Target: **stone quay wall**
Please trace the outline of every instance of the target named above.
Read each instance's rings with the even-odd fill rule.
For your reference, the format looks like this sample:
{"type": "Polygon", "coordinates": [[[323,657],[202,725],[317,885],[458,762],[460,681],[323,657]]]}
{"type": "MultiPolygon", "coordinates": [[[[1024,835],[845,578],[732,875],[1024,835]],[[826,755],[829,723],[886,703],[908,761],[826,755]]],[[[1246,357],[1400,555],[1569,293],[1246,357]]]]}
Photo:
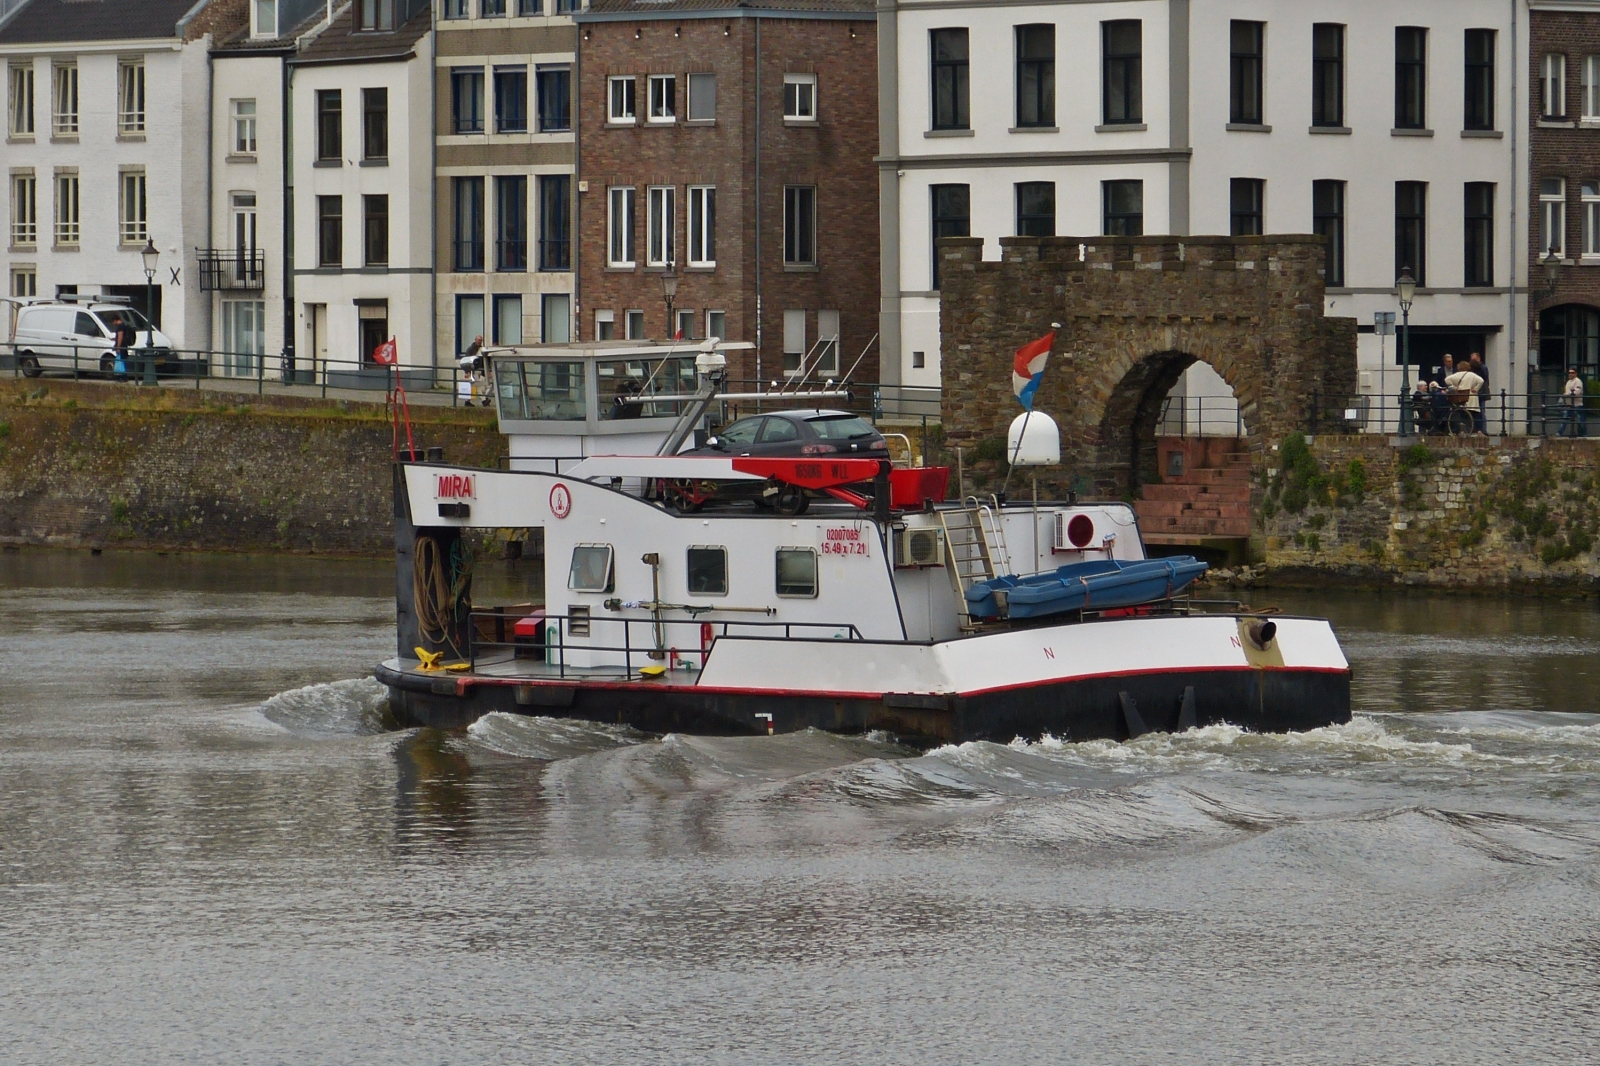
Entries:
{"type": "MultiPolygon", "coordinates": [[[[0,544],[68,547],[383,555],[392,552],[392,431],[381,404],[134,388],[48,380],[0,382],[0,544]]],[[[491,466],[506,447],[489,411],[422,407],[411,411],[416,446],[443,446],[447,460],[491,466]]]]}
{"type": "Polygon", "coordinates": [[[1396,439],[1372,435],[1305,438],[1292,434],[1279,448],[1268,471],[1257,516],[1270,582],[1342,583],[1421,586],[1470,590],[1542,589],[1563,592],[1600,592],[1600,449],[1594,441],[1529,437],[1396,439]]]}

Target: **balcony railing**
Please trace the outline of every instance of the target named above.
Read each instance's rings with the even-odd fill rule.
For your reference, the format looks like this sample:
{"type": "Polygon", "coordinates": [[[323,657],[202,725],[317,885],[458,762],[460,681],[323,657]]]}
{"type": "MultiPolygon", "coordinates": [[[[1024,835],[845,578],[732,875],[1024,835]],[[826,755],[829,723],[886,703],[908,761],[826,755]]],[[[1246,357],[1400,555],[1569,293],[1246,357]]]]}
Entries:
{"type": "Polygon", "coordinates": [[[259,249],[197,249],[197,255],[201,291],[260,291],[264,289],[265,275],[265,253],[259,249]]]}

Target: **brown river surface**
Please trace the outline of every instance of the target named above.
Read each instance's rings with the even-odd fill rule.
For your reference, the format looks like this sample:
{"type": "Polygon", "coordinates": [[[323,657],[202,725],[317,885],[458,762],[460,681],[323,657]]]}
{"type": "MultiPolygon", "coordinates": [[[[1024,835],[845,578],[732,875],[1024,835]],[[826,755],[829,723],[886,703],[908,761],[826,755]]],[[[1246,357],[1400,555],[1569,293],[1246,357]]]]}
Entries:
{"type": "Polygon", "coordinates": [[[391,578],[382,564],[27,552],[0,556],[0,674],[0,1063],[628,1063],[712,1064],[1327,1063],[1595,1063],[1600,1057],[1600,615],[1593,602],[1329,593],[1254,593],[1253,601],[1332,617],[1356,670],[1354,723],[1305,735],[1253,737],[1224,726],[1130,742],[972,744],[915,753],[884,737],[650,738],[589,724],[494,716],[459,734],[388,729],[370,665],[393,650],[391,578]]]}

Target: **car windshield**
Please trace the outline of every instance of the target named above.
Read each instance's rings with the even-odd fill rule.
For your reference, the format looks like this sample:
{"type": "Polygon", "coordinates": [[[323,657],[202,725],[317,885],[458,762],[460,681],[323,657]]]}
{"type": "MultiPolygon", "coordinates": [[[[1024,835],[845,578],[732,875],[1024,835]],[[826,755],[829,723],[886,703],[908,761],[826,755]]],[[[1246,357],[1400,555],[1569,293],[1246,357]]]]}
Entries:
{"type": "Polygon", "coordinates": [[[826,439],[858,439],[876,436],[878,432],[862,417],[846,415],[830,415],[810,418],[806,420],[818,437],[826,439]]]}
{"type": "Polygon", "coordinates": [[[140,312],[131,308],[119,308],[114,310],[97,310],[96,314],[106,328],[108,333],[114,332],[112,318],[119,318],[132,325],[134,329],[142,332],[152,328],[148,322],[140,312]]]}

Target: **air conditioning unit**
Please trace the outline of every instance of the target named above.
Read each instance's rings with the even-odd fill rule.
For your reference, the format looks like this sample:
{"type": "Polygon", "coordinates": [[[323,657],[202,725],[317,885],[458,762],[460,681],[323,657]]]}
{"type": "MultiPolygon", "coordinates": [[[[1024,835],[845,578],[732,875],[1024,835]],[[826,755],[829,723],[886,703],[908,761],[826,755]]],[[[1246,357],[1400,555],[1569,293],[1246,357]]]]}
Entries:
{"type": "Polygon", "coordinates": [[[936,567],[945,565],[945,550],[943,530],[937,528],[924,527],[902,529],[897,532],[895,540],[895,568],[913,568],[936,567]]]}

